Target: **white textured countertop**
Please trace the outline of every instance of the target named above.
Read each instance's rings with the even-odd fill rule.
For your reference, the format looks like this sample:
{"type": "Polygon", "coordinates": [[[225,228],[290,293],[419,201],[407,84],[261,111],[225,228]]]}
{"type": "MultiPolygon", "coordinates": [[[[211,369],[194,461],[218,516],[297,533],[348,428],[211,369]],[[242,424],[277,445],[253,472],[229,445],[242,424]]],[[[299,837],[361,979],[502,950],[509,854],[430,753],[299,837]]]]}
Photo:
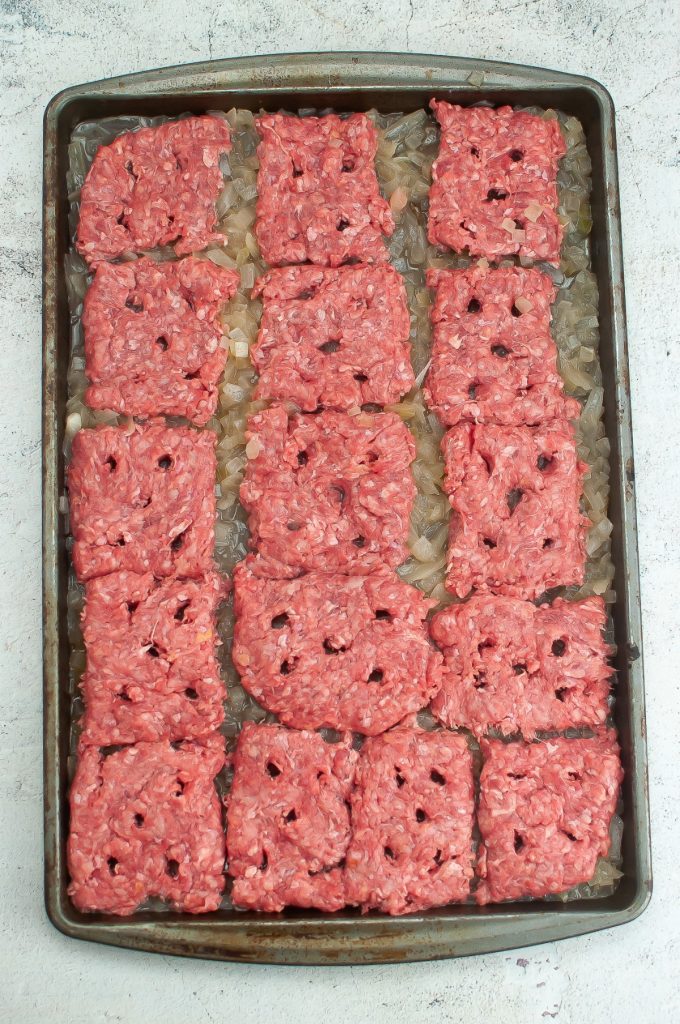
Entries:
{"type": "Polygon", "coordinates": [[[680,815],[678,809],[680,750],[680,632],[676,610],[680,577],[680,463],[676,448],[680,421],[680,247],[679,64],[680,10],[674,0],[529,0],[420,3],[416,0],[268,0],[232,2],[111,0],[74,6],[54,0],[0,0],[0,187],[4,196],[0,211],[0,379],[6,391],[0,406],[0,574],[3,616],[0,662],[0,1019],[25,1024],[46,1020],[82,1024],[110,1021],[179,1024],[235,1022],[475,1022],[607,1024],[624,1018],[642,1024],[680,1019],[680,815]],[[641,918],[625,928],[510,953],[421,965],[320,969],[253,967],[166,958],[75,942],[57,933],[47,921],[42,901],[40,506],[40,294],[41,118],[51,95],[70,84],[166,65],[235,55],[334,48],[436,52],[538,65],[593,76],[608,86],[616,102],[640,529],[655,885],[651,906],[641,918]]]}

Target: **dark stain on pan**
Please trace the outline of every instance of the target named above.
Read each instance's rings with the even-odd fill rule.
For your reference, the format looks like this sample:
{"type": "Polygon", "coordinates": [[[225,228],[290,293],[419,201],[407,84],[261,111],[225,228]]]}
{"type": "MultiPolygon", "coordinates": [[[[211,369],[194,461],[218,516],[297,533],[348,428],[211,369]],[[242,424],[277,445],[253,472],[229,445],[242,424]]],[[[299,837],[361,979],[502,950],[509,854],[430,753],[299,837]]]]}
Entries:
{"type": "Polygon", "coordinates": [[[620,216],[619,200],[618,195],[618,190],[612,181],[607,185],[607,197],[610,213],[618,220],[620,216]]]}
{"type": "Polygon", "coordinates": [[[641,657],[639,646],[633,642],[628,642],[626,645],[627,659],[629,663],[636,661],[641,657]]]}

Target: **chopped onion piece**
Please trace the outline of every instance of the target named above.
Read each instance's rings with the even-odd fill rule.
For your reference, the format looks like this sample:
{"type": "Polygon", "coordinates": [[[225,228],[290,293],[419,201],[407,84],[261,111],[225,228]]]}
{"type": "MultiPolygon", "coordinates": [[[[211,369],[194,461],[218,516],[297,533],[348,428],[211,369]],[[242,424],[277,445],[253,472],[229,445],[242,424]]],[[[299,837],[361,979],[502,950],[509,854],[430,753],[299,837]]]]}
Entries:
{"type": "Polygon", "coordinates": [[[254,437],[247,442],[245,450],[246,455],[249,460],[257,458],[263,448],[258,438],[254,437]]]}
{"type": "Polygon", "coordinates": [[[412,545],[411,550],[413,556],[421,562],[433,561],[435,557],[435,552],[429,540],[425,537],[419,537],[417,541],[412,545]]]}
{"type": "Polygon", "coordinates": [[[66,420],[66,434],[68,438],[72,438],[82,427],[82,419],[80,413],[71,413],[66,420]]]}
{"type": "Polygon", "coordinates": [[[246,346],[248,343],[248,339],[246,335],[240,327],[234,327],[229,333],[229,337],[232,341],[237,342],[245,342],[246,346]]]}
{"type": "Polygon", "coordinates": [[[408,194],[405,189],[401,187],[397,187],[392,193],[389,202],[391,208],[394,213],[399,212],[408,204],[408,194]]]}
{"type": "Polygon", "coordinates": [[[423,368],[418,374],[415,379],[415,387],[418,388],[421,386],[430,367],[432,360],[430,359],[423,368]]]}
{"type": "Polygon", "coordinates": [[[253,263],[245,263],[240,268],[241,282],[242,288],[249,290],[254,286],[256,274],[256,269],[253,263]]]}
{"type": "Polygon", "coordinates": [[[532,201],[523,212],[527,219],[533,223],[537,222],[544,211],[543,205],[535,201],[532,201]]]}
{"type": "Polygon", "coordinates": [[[227,269],[235,269],[237,263],[222,249],[215,249],[206,250],[205,255],[210,261],[227,269]]]}

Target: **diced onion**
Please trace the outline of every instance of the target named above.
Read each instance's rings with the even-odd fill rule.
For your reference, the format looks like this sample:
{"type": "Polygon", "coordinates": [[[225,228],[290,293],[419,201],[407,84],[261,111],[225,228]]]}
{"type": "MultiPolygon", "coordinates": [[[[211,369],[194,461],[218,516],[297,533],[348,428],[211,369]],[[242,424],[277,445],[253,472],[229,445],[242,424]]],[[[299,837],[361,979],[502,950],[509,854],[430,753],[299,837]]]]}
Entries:
{"type": "Polygon", "coordinates": [[[405,189],[401,187],[397,187],[392,193],[389,200],[390,206],[393,212],[399,212],[408,204],[408,194],[405,189]]]}
{"type": "Polygon", "coordinates": [[[532,201],[523,212],[524,216],[533,223],[537,222],[544,211],[543,206],[537,202],[532,201]]]}

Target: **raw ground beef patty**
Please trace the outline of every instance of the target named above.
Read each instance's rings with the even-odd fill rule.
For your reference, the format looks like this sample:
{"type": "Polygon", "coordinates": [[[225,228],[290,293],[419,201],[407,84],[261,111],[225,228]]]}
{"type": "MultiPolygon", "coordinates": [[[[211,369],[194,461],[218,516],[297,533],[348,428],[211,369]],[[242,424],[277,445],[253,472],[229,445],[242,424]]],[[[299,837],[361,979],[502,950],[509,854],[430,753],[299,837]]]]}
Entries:
{"type": "Polygon", "coordinates": [[[532,739],[537,730],[561,730],[573,727],[603,726],[607,718],[609,686],[612,670],[607,660],[611,650],[602,638],[607,616],[602,598],[596,597],[572,603],[557,599],[553,605],[536,607],[530,603],[497,596],[474,596],[466,603],[451,606],[434,615],[429,630],[444,654],[443,686],[432,702],[433,713],[448,727],[471,729],[478,737],[492,728],[507,736],[520,730],[526,739],[532,739]]]}
{"type": "Polygon", "coordinates": [[[237,566],[234,576],[236,621],[232,657],[244,686],[262,706],[276,713],[287,726],[314,729],[322,726],[376,735],[424,706],[440,686],[441,657],[428,640],[424,620],[432,604],[416,589],[400,581],[394,572],[383,568],[368,576],[311,573],[294,580],[263,579],[252,573],[247,562],[237,566]]]}
{"type": "Polygon", "coordinates": [[[92,408],[110,409],[134,416],[179,415],[204,425],[217,408],[217,385],[226,363],[226,351],[221,344],[223,330],[218,318],[222,306],[234,295],[240,280],[239,273],[190,257],[184,260],[159,263],[147,258],[121,264],[101,263],[84,298],[83,324],[87,374],[91,382],[84,398],[92,408]]]}
{"type": "Polygon", "coordinates": [[[594,738],[582,739],[558,738],[532,744],[482,740],[483,763],[478,820],[482,838],[477,870],[481,880],[476,896],[478,903],[498,902],[563,892],[592,878],[598,857],[608,855],[610,843],[609,827],[616,805],[622,776],[618,747],[613,733],[602,733],[594,738]]]}
{"type": "Polygon", "coordinates": [[[331,114],[321,117],[300,117],[277,114],[260,116],[255,121],[260,136],[256,233],[263,259],[272,266],[305,262],[334,267],[349,261],[384,262],[388,257],[381,235],[392,235],[394,224],[388,203],[380,196],[374,163],[377,146],[377,130],[365,114],[356,113],[344,118],[331,114]]]}
{"type": "Polygon", "coordinates": [[[231,147],[229,125],[222,117],[205,116],[189,118],[122,134],[109,145],[99,147],[82,188],[76,248],[91,266],[102,260],[112,260],[128,252],[138,252],[174,243],[177,256],[204,249],[210,242],[224,243],[224,236],[213,231],[216,222],[215,203],[224,182],[218,161],[231,147]]]}
{"type": "Polygon", "coordinates": [[[383,405],[397,402],[414,384],[409,342],[410,321],[403,278],[392,267],[361,265],[336,269],[325,269],[308,266],[290,267],[272,271],[258,281],[253,294],[263,296],[263,312],[257,343],[250,353],[259,375],[255,398],[292,401],[305,411],[313,411],[319,406],[346,410],[367,403],[383,405]]]}
{"type": "Polygon", "coordinates": [[[227,580],[216,573],[195,580],[177,579],[155,580],[150,572],[143,575],[120,571],[86,583],[86,601],[83,616],[83,632],[87,655],[87,668],[81,684],[85,705],[81,742],[98,745],[125,744],[143,740],[199,738],[218,728],[223,719],[223,701],[226,695],[215,654],[216,643],[215,611],[228,590],[227,580]]]}
{"type": "Polygon", "coordinates": [[[562,228],[556,212],[557,202],[556,178],[559,159],[567,152],[558,121],[512,110],[508,105],[495,109],[484,107],[465,108],[433,99],[430,105],[441,128],[440,151],[433,165],[429,204],[429,240],[433,244],[493,259],[514,254],[530,259],[559,263],[562,228]]]}
{"type": "Polygon", "coordinates": [[[347,739],[334,744],[326,743],[319,733],[290,731],[276,725],[256,725],[247,721],[243,726],[234,758],[234,780],[227,801],[227,845],[229,874],[234,878],[232,898],[237,906],[275,913],[287,906],[310,907],[332,912],[345,905],[343,864],[350,836],[349,799],[357,756],[347,739]]]}
{"type": "Polygon", "coordinates": [[[260,555],[262,566],[272,575],[297,575],[306,570],[367,572],[378,565],[395,566],[407,558],[406,543],[415,488],[409,466],[416,456],[412,434],[395,413],[349,415],[327,410],[317,414],[296,414],[289,417],[283,406],[274,406],[251,417],[246,435],[252,453],[240,491],[241,502],[248,513],[252,545],[260,555]]]}
{"type": "Polygon", "coordinates": [[[352,838],[346,859],[347,902],[360,905],[364,911],[374,908],[392,914],[410,913],[467,899],[472,876],[472,832],[474,805],[472,763],[465,737],[442,731],[430,732],[400,728],[367,740],[362,749],[351,799],[352,838]]]}
{"type": "Polygon", "coordinates": [[[491,269],[477,266],[462,270],[427,272],[428,285],[436,291],[431,314],[434,331],[432,363],[425,385],[426,401],[446,425],[453,426],[461,420],[508,425],[537,424],[559,417],[565,419],[576,418],[580,412],[579,402],[564,396],[562,379],[557,368],[557,349],[550,333],[551,305],[557,291],[548,275],[538,270],[510,267],[491,269]]]}
{"type": "Polygon", "coordinates": [[[208,431],[198,432],[186,427],[169,427],[153,422],[147,426],[113,427],[81,430],[75,435],[68,475],[74,567],[81,581],[124,569],[139,573],[152,572],[155,576],[201,576],[213,568],[215,501],[215,435],[208,431]]]}
{"type": "Polygon", "coordinates": [[[217,909],[221,899],[225,850],[220,803],[213,780],[224,764],[224,740],[218,735],[199,743],[186,742],[175,748],[169,743],[140,743],[106,755],[93,747],[82,749],[70,794],[71,819],[68,843],[69,893],[78,910],[130,915],[149,897],[161,897],[183,912],[200,913],[217,909]]]}
{"type": "Polygon", "coordinates": [[[556,421],[540,427],[503,427],[463,423],[449,430],[441,442],[446,469],[444,487],[454,511],[450,527],[446,588],[463,598],[474,588],[530,600],[559,585],[581,584],[584,576],[586,518],[581,514],[579,505],[585,466],[579,462],[573,428],[565,421],[556,421]]]}

